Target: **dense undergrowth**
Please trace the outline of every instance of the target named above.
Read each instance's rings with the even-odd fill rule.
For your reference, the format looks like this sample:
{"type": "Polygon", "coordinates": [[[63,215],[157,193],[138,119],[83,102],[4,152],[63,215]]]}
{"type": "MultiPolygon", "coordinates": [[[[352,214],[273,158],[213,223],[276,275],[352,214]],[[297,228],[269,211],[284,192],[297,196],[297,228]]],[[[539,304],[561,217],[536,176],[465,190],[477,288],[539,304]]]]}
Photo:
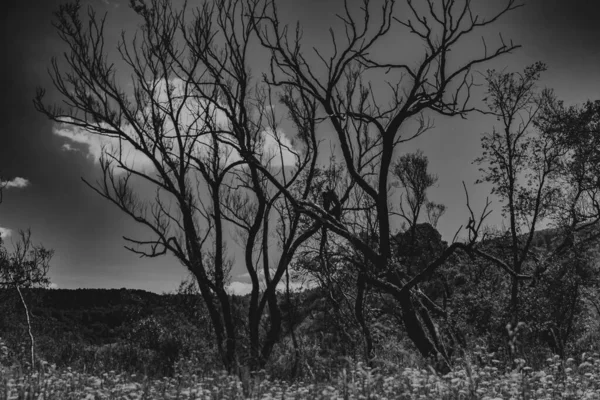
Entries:
{"type": "Polygon", "coordinates": [[[67,368],[58,368],[43,361],[33,371],[28,364],[15,363],[10,357],[11,351],[0,341],[0,399],[213,399],[600,399],[600,355],[596,353],[563,360],[558,356],[549,357],[544,367],[538,370],[529,367],[525,359],[516,359],[507,365],[494,358],[495,354],[476,349],[457,361],[455,370],[443,376],[426,366],[398,366],[394,368],[370,368],[361,363],[349,363],[335,374],[335,378],[326,381],[310,380],[289,381],[273,379],[266,373],[230,375],[213,371],[198,371],[192,362],[178,362],[174,376],[152,379],[139,375],[107,371],[101,374],[92,374],[67,368]]]}
{"type": "MultiPolygon", "coordinates": [[[[460,333],[451,355],[453,371],[445,376],[435,371],[435,363],[428,363],[420,357],[395,317],[396,309],[388,305],[385,298],[369,295],[369,319],[374,348],[373,361],[369,367],[365,362],[361,332],[349,313],[331,307],[327,297],[319,289],[300,293],[283,304],[286,322],[293,315],[298,349],[293,346],[288,325],[265,370],[255,374],[243,369],[227,374],[222,372],[202,303],[194,295],[160,295],[124,290],[87,291],[29,290],[22,292],[30,305],[36,352],[36,366],[31,368],[27,327],[22,309],[13,292],[4,292],[0,317],[0,399],[344,399],[600,399],[600,329],[594,310],[583,303],[580,317],[573,325],[573,336],[563,347],[563,356],[553,355],[553,349],[540,333],[538,319],[553,317],[550,313],[524,313],[529,319],[513,330],[501,330],[503,300],[494,295],[500,289],[492,284],[489,291],[473,291],[464,285],[455,288],[454,325],[440,323],[442,327],[459,326],[453,332],[460,333]]],[[[236,312],[241,314],[248,308],[244,297],[235,298],[236,312]]],[[[531,301],[530,308],[553,310],[550,306],[531,301]]],[[[467,275],[472,272],[464,265],[460,273],[467,275]]],[[[529,291],[544,289],[541,284],[529,291]]]]}
{"type": "MultiPolygon", "coordinates": [[[[5,334],[0,344],[0,399],[320,399],[600,399],[600,360],[597,322],[585,321],[587,339],[575,341],[565,356],[552,355],[551,348],[539,344],[535,335],[526,330],[514,337],[513,356],[507,344],[494,347],[495,341],[474,335],[466,335],[466,345],[453,355],[453,371],[445,376],[435,372],[433,363],[424,362],[404,336],[401,327],[383,315],[373,320],[372,329],[376,350],[371,368],[362,361],[360,334],[349,325],[342,330],[318,292],[306,293],[300,299],[302,314],[295,328],[301,350],[297,359],[288,334],[281,342],[266,369],[256,374],[241,370],[229,375],[221,371],[217,355],[210,343],[210,335],[197,303],[181,303],[186,297],[157,296],[153,305],[148,301],[134,307],[127,291],[105,291],[105,299],[96,296],[92,303],[67,301],[61,306],[54,297],[70,294],[65,292],[42,291],[26,293],[33,307],[33,327],[36,334],[36,367],[31,369],[28,339],[19,310],[3,314],[5,334]]],[[[4,306],[12,304],[5,299],[4,306]]],[[[86,293],[72,292],[78,296],[86,293]]]]}

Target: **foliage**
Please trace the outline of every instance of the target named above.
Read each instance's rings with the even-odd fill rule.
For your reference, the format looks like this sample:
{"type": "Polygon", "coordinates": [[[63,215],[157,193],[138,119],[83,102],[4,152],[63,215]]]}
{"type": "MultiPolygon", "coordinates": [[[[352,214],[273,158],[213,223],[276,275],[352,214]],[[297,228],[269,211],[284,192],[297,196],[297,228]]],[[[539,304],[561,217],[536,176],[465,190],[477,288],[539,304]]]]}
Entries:
{"type": "MultiPolygon", "coordinates": [[[[32,311],[32,326],[36,333],[37,351],[42,358],[61,367],[85,368],[89,371],[120,370],[145,374],[151,376],[172,374],[174,365],[181,357],[198,358],[208,365],[215,360],[214,350],[210,344],[211,332],[206,311],[194,296],[174,295],[159,295],[137,290],[105,290],[95,289],[66,290],[60,289],[52,290],[34,289],[23,291],[32,311]]],[[[23,342],[23,321],[14,310],[19,304],[16,294],[4,291],[5,300],[2,304],[2,322],[0,333],[14,349],[19,349],[23,342]]],[[[22,360],[22,354],[16,352],[16,360],[22,360]]]]}
{"type": "Polygon", "coordinates": [[[0,288],[13,287],[17,286],[22,287],[41,287],[46,286],[50,283],[48,276],[49,264],[53,255],[53,251],[45,248],[41,245],[32,244],[31,235],[31,231],[19,231],[19,239],[13,244],[14,248],[12,252],[9,252],[0,238],[0,288]]]}
{"type": "Polygon", "coordinates": [[[405,190],[405,196],[400,198],[400,216],[405,220],[404,223],[411,228],[416,225],[421,213],[422,208],[424,207],[430,224],[435,227],[439,219],[445,211],[445,206],[441,204],[437,204],[431,201],[427,197],[427,190],[437,183],[438,177],[428,171],[428,159],[420,149],[415,153],[403,154],[394,165],[393,170],[393,174],[399,181],[399,186],[405,190]],[[408,205],[408,211],[403,208],[404,201],[408,205]]]}

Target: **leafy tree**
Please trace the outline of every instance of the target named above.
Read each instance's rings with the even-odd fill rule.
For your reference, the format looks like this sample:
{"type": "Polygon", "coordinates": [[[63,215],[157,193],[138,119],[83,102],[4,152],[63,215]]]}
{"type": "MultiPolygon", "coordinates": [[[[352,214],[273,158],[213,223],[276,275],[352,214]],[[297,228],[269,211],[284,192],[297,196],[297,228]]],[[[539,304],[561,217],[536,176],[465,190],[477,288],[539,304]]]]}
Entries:
{"type": "MultiPolygon", "coordinates": [[[[441,216],[445,211],[444,205],[434,203],[428,200],[427,195],[427,190],[433,186],[438,180],[437,176],[428,171],[428,159],[420,149],[415,153],[403,154],[394,165],[393,174],[398,180],[398,184],[404,191],[404,195],[401,195],[399,216],[404,219],[404,223],[409,228],[405,229],[410,232],[411,242],[404,244],[408,247],[414,246],[416,241],[417,227],[417,223],[424,207],[425,207],[428,218],[434,227],[441,216]]],[[[411,276],[411,265],[407,264],[407,273],[411,276]]],[[[418,249],[407,249],[410,254],[418,249]]]]}
{"type": "Polygon", "coordinates": [[[406,154],[400,157],[393,167],[393,174],[398,179],[400,187],[405,190],[405,195],[401,198],[400,205],[400,215],[405,221],[411,229],[416,225],[421,212],[424,206],[428,210],[432,219],[438,209],[438,213],[444,213],[445,207],[430,202],[427,198],[427,190],[437,182],[438,178],[437,176],[428,172],[428,159],[420,149],[415,153],[406,154]],[[406,211],[403,205],[404,201],[408,207],[406,211]]]}
{"type": "Polygon", "coordinates": [[[526,68],[523,73],[509,73],[488,71],[487,77],[488,91],[486,101],[490,111],[500,122],[500,127],[483,136],[481,141],[483,153],[475,162],[483,166],[480,170],[483,176],[478,182],[487,182],[492,184],[492,194],[497,195],[504,204],[502,214],[508,221],[509,254],[491,254],[479,251],[480,255],[497,264],[510,273],[512,279],[510,305],[512,317],[511,322],[514,327],[519,319],[519,292],[520,282],[526,278],[524,269],[528,260],[534,235],[540,224],[548,215],[557,195],[555,180],[559,170],[563,148],[551,137],[534,130],[535,119],[545,103],[551,101],[549,91],[539,94],[536,89],[536,84],[542,72],[546,70],[546,66],[540,62],[526,68]]]}
{"type": "MultiPolygon", "coordinates": [[[[487,72],[488,91],[486,100],[491,114],[495,116],[500,126],[482,137],[483,154],[475,161],[481,166],[482,178],[478,181],[492,184],[492,193],[498,196],[503,203],[502,214],[507,221],[507,230],[488,236],[474,252],[488,262],[499,266],[510,275],[508,308],[512,330],[520,320],[528,321],[532,332],[547,336],[553,350],[565,355],[565,345],[572,334],[576,318],[582,311],[582,295],[587,284],[596,286],[589,269],[594,265],[587,253],[598,236],[596,225],[599,220],[597,172],[599,159],[594,141],[597,115],[592,102],[580,107],[567,108],[548,90],[539,91],[536,86],[541,74],[547,67],[540,62],[526,68],[523,73],[487,72]],[[545,223],[556,228],[548,232],[539,231],[545,223]],[[531,280],[531,285],[524,287],[523,280],[531,280]],[[543,237],[550,237],[545,244],[543,237]]],[[[497,285],[490,293],[504,285],[497,285]]]]}
{"type": "Polygon", "coordinates": [[[600,234],[598,223],[600,219],[600,182],[598,177],[600,170],[600,145],[599,141],[600,101],[589,101],[582,105],[568,107],[556,100],[547,104],[537,122],[540,129],[565,148],[557,181],[559,194],[552,210],[552,220],[561,237],[546,257],[539,273],[547,282],[548,293],[553,293],[553,298],[556,302],[550,310],[551,317],[546,332],[550,332],[549,343],[559,354],[564,355],[567,347],[577,329],[581,329],[580,318],[588,303],[595,304],[596,296],[589,294],[598,292],[597,245],[600,234]]]}
{"type": "Polygon", "coordinates": [[[580,106],[567,107],[561,102],[555,99],[553,102],[547,103],[537,122],[540,129],[550,136],[564,148],[564,155],[560,168],[558,183],[560,194],[554,206],[552,218],[557,226],[565,230],[564,240],[557,249],[557,253],[567,250],[573,246],[576,240],[575,235],[578,233],[580,244],[588,244],[598,238],[595,231],[589,229],[600,221],[600,201],[599,197],[600,183],[600,139],[598,133],[600,129],[600,101],[589,101],[580,106]]]}

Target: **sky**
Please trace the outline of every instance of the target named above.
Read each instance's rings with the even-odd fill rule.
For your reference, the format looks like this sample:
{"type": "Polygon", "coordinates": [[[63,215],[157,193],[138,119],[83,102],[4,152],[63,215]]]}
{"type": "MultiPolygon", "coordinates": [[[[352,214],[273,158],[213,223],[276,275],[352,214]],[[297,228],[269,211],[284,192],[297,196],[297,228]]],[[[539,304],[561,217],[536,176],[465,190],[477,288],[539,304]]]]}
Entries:
{"type": "MultiPolygon", "coordinates": [[[[3,180],[13,183],[5,190],[0,210],[0,233],[8,244],[20,229],[31,229],[34,241],[54,250],[55,254],[51,264],[50,277],[55,286],[61,288],[139,288],[159,293],[173,291],[187,275],[186,269],[170,256],[152,259],[140,257],[125,250],[123,236],[144,236],[146,232],[110,203],[96,194],[82,182],[82,178],[92,181],[98,178],[99,168],[92,155],[63,136],[57,135],[52,123],[34,109],[32,101],[37,86],[46,87],[49,100],[58,99],[46,72],[52,56],[60,56],[65,49],[51,24],[53,12],[61,2],[56,0],[11,1],[3,5],[0,20],[2,60],[0,64],[0,174],[3,180]]],[[[497,40],[499,33],[523,47],[483,67],[518,71],[538,60],[546,63],[550,69],[542,76],[541,85],[552,88],[569,105],[600,98],[600,28],[594,3],[586,0],[525,0],[525,6],[508,14],[485,32],[489,41],[497,40]]],[[[472,162],[480,152],[479,139],[482,132],[491,130],[494,121],[479,115],[470,115],[468,119],[435,117],[435,128],[400,150],[402,152],[422,149],[429,158],[431,171],[439,176],[438,186],[431,191],[430,199],[447,205],[448,210],[437,227],[448,241],[467,217],[462,181],[466,182],[475,209],[480,210],[491,189],[484,185],[473,185],[479,174],[472,162]]],[[[281,0],[280,11],[289,21],[300,20],[305,30],[305,40],[311,44],[324,45],[329,26],[336,26],[335,14],[343,4],[340,0],[281,0]]],[[[126,0],[84,0],[83,4],[92,6],[100,13],[108,12],[107,40],[114,43],[121,28],[133,33],[139,22],[130,11],[126,0]]],[[[379,50],[382,56],[398,60],[418,58],[420,48],[399,35],[384,43],[379,50]]],[[[477,9],[484,13],[498,8],[498,0],[474,0],[477,9]]],[[[236,265],[232,274],[235,288],[247,288],[241,267],[236,265]]],[[[456,56],[481,49],[477,35],[467,48],[460,49],[456,56]]],[[[496,210],[489,223],[502,224],[496,210]]],[[[403,1],[398,0],[401,19],[403,1]]],[[[492,208],[498,210],[501,206],[495,201],[492,208]]]]}

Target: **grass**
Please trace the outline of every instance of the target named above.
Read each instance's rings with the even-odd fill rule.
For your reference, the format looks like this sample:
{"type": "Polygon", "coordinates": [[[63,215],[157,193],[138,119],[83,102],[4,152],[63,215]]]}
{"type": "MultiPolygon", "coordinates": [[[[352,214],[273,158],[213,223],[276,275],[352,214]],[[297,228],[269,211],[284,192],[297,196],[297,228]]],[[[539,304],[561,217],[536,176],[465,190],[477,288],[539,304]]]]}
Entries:
{"type": "Polygon", "coordinates": [[[517,359],[512,370],[502,370],[497,366],[499,362],[490,357],[490,363],[475,365],[463,360],[461,368],[444,376],[439,376],[429,369],[405,368],[393,374],[386,374],[376,369],[370,369],[359,363],[339,372],[337,380],[329,382],[298,382],[292,383],[256,376],[243,383],[236,377],[221,373],[199,375],[179,372],[172,378],[148,380],[141,376],[120,374],[110,371],[98,376],[73,371],[69,368],[58,370],[54,366],[45,364],[39,371],[32,372],[18,367],[0,367],[0,399],[199,399],[472,399],[600,399],[600,357],[596,354],[582,356],[581,360],[568,359],[564,362],[557,357],[549,358],[543,370],[534,371],[521,359],[517,359]]]}
{"type": "Polygon", "coordinates": [[[349,364],[337,372],[337,378],[323,382],[290,382],[272,379],[263,372],[241,379],[221,372],[200,373],[189,363],[178,363],[173,377],[158,379],[149,379],[143,376],[108,371],[99,375],[73,370],[69,368],[61,369],[42,361],[34,371],[28,364],[10,362],[7,349],[0,339],[0,399],[57,399],[61,400],[78,399],[92,400],[103,399],[265,399],[489,399],[600,399],[600,354],[583,354],[577,359],[562,360],[557,356],[548,358],[543,367],[536,370],[528,366],[524,359],[516,359],[507,366],[479,347],[466,357],[458,360],[454,371],[444,376],[437,375],[431,368],[395,367],[391,369],[369,368],[362,363],[349,364]]]}

